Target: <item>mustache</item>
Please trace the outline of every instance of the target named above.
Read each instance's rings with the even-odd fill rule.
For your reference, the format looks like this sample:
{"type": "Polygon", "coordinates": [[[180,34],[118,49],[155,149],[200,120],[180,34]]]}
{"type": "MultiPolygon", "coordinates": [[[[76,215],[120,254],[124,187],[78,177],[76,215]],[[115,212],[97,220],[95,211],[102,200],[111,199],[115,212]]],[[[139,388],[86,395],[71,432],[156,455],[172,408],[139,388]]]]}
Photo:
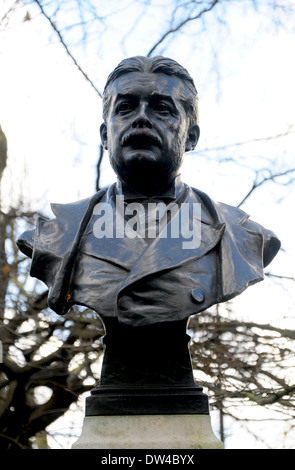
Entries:
{"type": "Polygon", "coordinates": [[[158,135],[151,131],[146,129],[142,129],[138,130],[131,130],[126,133],[122,138],[121,142],[122,146],[133,145],[141,145],[139,144],[148,145],[154,145],[161,146],[162,142],[158,135]]]}

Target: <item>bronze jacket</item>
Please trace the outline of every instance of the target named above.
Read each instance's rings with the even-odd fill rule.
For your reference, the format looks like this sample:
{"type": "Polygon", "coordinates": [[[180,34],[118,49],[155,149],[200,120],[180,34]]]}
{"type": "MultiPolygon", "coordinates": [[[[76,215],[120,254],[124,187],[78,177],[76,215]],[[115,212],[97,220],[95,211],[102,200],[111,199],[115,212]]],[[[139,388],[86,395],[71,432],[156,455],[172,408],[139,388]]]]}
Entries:
{"type": "Polygon", "coordinates": [[[270,263],[280,248],[280,241],[273,233],[250,219],[248,215],[240,209],[221,203],[214,202],[203,192],[189,187],[185,202],[201,202],[201,224],[193,220],[197,230],[201,227],[201,240],[199,246],[193,249],[183,249],[183,237],[173,238],[155,238],[149,245],[141,238],[96,238],[93,233],[93,209],[99,201],[113,204],[112,195],[114,185],[107,189],[99,191],[91,198],[68,204],[52,204],[52,210],[56,218],[51,220],[40,217],[35,230],[25,232],[18,240],[17,244],[22,252],[32,258],[31,275],[43,281],[49,287],[48,300],[49,307],[63,316],[73,304],[88,306],[103,317],[116,317],[123,323],[133,325],[145,325],[158,322],[179,320],[198,313],[215,304],[229,300],[243,292],[249,286],[264,279],[263,268],[270,263]]]}

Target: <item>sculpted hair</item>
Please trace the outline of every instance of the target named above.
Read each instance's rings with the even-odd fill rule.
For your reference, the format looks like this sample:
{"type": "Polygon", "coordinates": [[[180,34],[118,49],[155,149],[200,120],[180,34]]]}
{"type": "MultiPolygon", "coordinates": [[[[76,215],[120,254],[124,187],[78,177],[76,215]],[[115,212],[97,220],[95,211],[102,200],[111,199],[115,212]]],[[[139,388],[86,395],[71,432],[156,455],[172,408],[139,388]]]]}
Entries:
{"type": "Polygon", "coordinates": [[[189,96],[183,96],[181,99],[182,104],[190,119],[190,124],[194,124],[198,123],[198,94],[193,80],[187,70],[178,63],[172,59],[160,56],[152,57],[137,56],[125,59],[119,63],[117,67],[112,71],[108,77],[104,90],[103,97],[103,118],[106,120],[109,110],[111,96],[109,90],[111,84],[119,77],[127,73],[136,72],[163,73],[167,75],[172,75],[182,79],[186,87],[189,92],[189,96]]]}

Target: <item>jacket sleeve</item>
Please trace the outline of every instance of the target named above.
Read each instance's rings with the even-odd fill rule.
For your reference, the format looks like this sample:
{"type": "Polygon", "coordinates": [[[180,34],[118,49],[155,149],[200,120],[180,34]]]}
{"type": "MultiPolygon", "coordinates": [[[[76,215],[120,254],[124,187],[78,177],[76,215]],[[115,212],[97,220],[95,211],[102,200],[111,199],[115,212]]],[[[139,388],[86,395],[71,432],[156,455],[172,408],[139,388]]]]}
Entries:
{"type": "Polygon", "coordinates": [[[263,238],[263,266],[265,267],[269,265],[277,254],[281,246],[281,242],[278,238],[272,231],[265,228],[256,222],[248,218],[244,223],[245,228],[254,232],[257,232],[261,234],[263,238]]]}
{"type": "Polygon", "coordinates": [[[18,239],[16,243],[21,252],[23,253],[30,258],[32,258],[33,254],[33,250],[35,234],[35,230],[28,230],[30,231],[25,231],[18,239]]]}
{"type": "Polygon", "coordinates": [[[65,251],[64,244],[64,235],[56,219],[46,219],[39,216],[35,230],[30,230],[25,232],[18,238],[17,243],[18,248],[27,256],[32,259],[30,272],[31,276],[43,281],[50,290],[62,259],[61,258],[65,251]]]}
{"type": "Polygon", "coordinates": [[[219,208],[222,212],[225,221],[231,221],[235,225],[239,225],[244,228],[250,233],[257,234],[261,237],[262,241],[262,261],[263,267],[268,266],[277,254],[281,246],[281,243],[277,236],[272,231],[265,228],[261,225],[250,218],[248,214],[239,208],[222,203],[217,203],[219,208]]]}

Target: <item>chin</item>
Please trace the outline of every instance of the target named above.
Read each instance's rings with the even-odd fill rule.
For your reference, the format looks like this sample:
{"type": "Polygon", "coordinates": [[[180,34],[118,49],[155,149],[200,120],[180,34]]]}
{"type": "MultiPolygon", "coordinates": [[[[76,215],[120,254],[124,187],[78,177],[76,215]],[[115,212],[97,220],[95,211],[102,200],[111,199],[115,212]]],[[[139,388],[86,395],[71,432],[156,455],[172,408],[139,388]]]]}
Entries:
{"type": "Polygon", "coordinates": [[[150,150],[134,150],[131,153],[129,150],[128,154],[122,155],[120,159],[111,158],[110,162],[113,169],[119,178],[127,183],[133,184],[139,184],[142,182],[146,184],[149,181],[156,183],[165,183],[173,178],[178,173],[181,162],[181,158],[173,158],[169,159],[165,158],[159,158],[159,156],[150,150]]]}
{"type": "Polygon", "coordinates": [[[151,164],[151,160],[147,162],[141,159],[130,165],[129,165],[123,169],[123,168],[120,169],[120,173],[125,181],[134,184],[142,181],[145,182],[155,179],[155,176],[158,174],[159,170],[156,165],[151,164]]]}

